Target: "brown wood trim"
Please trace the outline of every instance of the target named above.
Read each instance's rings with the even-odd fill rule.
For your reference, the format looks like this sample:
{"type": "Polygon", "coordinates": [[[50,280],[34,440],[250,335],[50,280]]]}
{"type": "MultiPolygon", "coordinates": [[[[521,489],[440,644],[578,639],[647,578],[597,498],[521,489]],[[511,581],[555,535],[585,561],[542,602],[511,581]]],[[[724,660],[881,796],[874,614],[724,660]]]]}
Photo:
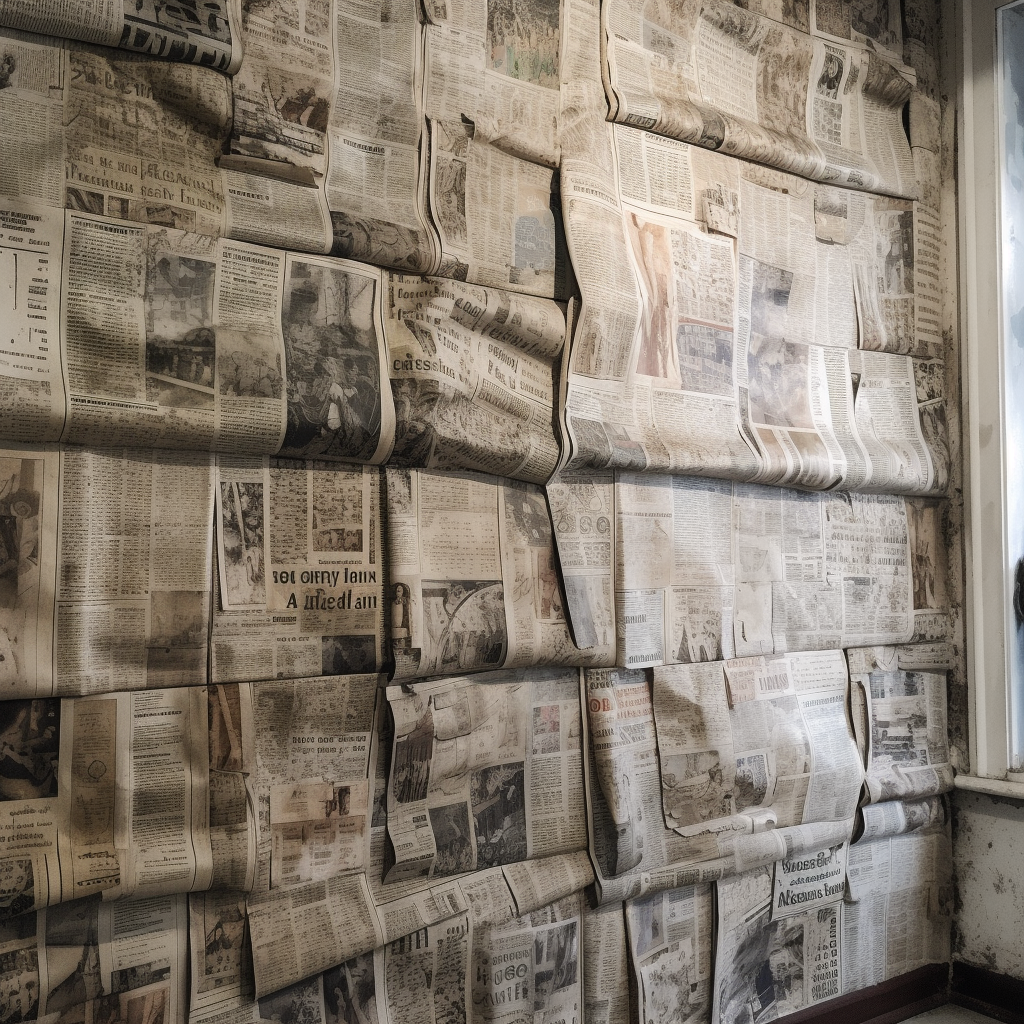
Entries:
{"type": "Polygon", "coordinates": [[[953,963],[951,1001],[1009,1024],[1024,1024],[1024,981],[991,971],[987,969],[958,962],[953,963]]]}
{"type": "Polygon", "coordinates": [[[938,964],[927,966],[869,988],[808,1007],[784,1018],[786,1024],[894,1024],[948,1002],[949,964],[938,964]]]}

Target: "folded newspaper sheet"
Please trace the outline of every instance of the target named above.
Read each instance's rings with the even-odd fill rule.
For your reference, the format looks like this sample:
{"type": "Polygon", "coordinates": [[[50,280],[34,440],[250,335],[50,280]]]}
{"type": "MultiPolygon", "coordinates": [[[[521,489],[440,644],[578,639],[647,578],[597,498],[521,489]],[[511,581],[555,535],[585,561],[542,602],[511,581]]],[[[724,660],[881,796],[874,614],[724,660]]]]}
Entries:
{"type": "Polygon", "coordinates": [[[423,5],[429,22],[425,30],[424,105],[428,118],[471,121],[477,138],[531,162],[557,167],[559,156],[557,121],[559,105],[560,58],[565,39],[559,0],[541,4],[517,5],[508,2],[483,5],[448,3],[444,0],[431,0],[423,5]]]}
{"type": "Polygon", "coordinates": [[[831,904],[781,918],[772,913],[773,874],[770,868],[764,868],[717,883],[717,935],[712,1019],[727,1024],[743,1024],[752,1020],[775,1019],[841,994],[841,954],[840,903],[843,886],[831,904]]]}
{"type": "Polygon", "coordinates": [[[153,451],[38,448],[0,451],[0,692],[4,699],[80,695],[171,686],[196,686],[205,684],[212,556],[213,466],[209,455],[153,451]]]}
{"type": "Polygon", "coordinates": [[[105,896],[142,898],[209,888],[212,866],[208,819],[209,793],[207,762],[207,693],[203,686],[65,699],[8,700],[2,704],[4,752],[0,780],[4,800],[0,828],[4,841],[0,867],[3,918],[103,891],[105,896]]]}
{"type": "Polygon", "coordinates": [[[460,120],[430,121],[430,213],[440,239],[441,257],[437,272],[443,276],[493,288],[501,288],[549,298],[568,298],[568,258],[565,250],[558,173],[550,168],[521,159],[476,137],[472,125],[460,120]]]}
{"type": "Polygon", "coordinates": [[[0,926],[0,989],[3,993],[3,1005],[12,1021],[47,1020],[65,1022],[88,1020],[105,1021],[177,1022],[187,1019],[187,951],[188,927],[185,896],[179,895],[134,901],[130,906],[104,903],[97,896],[18,917],[0,926]]]}
{"type": "Polygon", "coordinates": [[[713,986],[712,955],[714,927],[713,894],[709,883],[667,890],[628,901],[624,907],[628,930],[632,969],[639,992],[639,1019],[649,1024],[700,1024],[710,1018],[713,986]]]}
{"type": "Polygon", "coordinates": [[[953,773],[948,742],[946,672],[950,664],[950,653],[946,644],[922,644],[908,647],[884,647],[853,649],[847,654],[853,686],[860,689],[865,699],[867,754],[866,790],[868,801],[913,800],[949,791],[953,785],[953,773]]]}
{"type": "Polygon", "coordinates": [[[165,60],[199,65],[230,74],[237,72],[242,56],[240,29],[242,4],[237,0],[206,0],[200,5],[193,3],[168,4],[153,0],[108,0],[104,2],[67,4],[61,0],[1,0],[0,5],[0,26],[130,50],[165,60]]]}
{"type": "Polygon", "coordinates": [[[397,679],[539,665],[576,665],[596,661],[594,653],[577,649],[571,638],[564,611],[549,514],[543,491],[531,485],[479,474],[387,468],[387,493],[390,629],[397,679]]]}
{"type": "Polygon", "coordinates": [[[828,9],[851,6],[819,3],[823,18],[815,17],[813,28],[827,38],[812,38],[806,25],[783,24],[726,0],[710,0],[644,9],[642,16],[622,0],[616,0],[601,7],[607,90],[612,119],[823,181],[836,181],[851,187],[902,195],[914,194],[915,174],[901,115],[916,77],[900,64],[900,11],[897,5],[871,5],[876,15],[871,19],[863,4],[839,17],[828,17],[828,9]],[[876,53],[872,37],[884,40],[889,60],[876,53]]]}
{"type": "Polygon", "coordinates": [[[543,669],[487,674],[388,687],[387,697],[394,722],[394,741],[387,798],[387,831],[393,862],[386,865],[384,884],[411,878],[439,877],[587,848],[582,771],[579,671],[543,669]]]}
{"type": "Polygon", "coordinates": [[[15,286],[8,297],[14,346],[0,357],[0,380],[8,398],[0,422],[4,436],[14,441],[59,440],[68,443],[111,445],[129,435],[137,445],[376,462],[385,460],[393,444],[394,410],[384,366],[383,272],[349,261],[287,253],[173,228],[63,212],[28,201],[0,202],[0,260],[15,286]]]}
{"type": "Polygon", "coordinates": [[[213,615],[211,674],[214,682],[249,681],[262,678],[291,678],[377,672],[384,663],[384,568],[381,544],[381,473],[370,467],[342,468],[331,463],[220,458],[217,467],[217,568],[213,615]]]}
{"type": "Polygon", "coordinates": [[[284,232],[288,218],[294,218],[293,233],[307,233],[306,247],[414,273],[429,273],[438,260],[438,242],[426,211],[427,164],[422,98],[423,36],[416,4],[409,0],[392,3],[386,11],[347,4],[271,2],[247,5],[244,15],[245,58],[232,83],[235,115],[230,146],[232,155],[220,162],[243,175],[238,186],[250,203],[245,226],[255,232],[260,215],[284,232]]]}
{"type": "MultiPolygon", "coordinates": [[[[814,743],[811,753],[817,759],[802,779],[781,780],[769,800],[778,795],[780,807],[752,807],[745,818],[722,832],[707,827],[677,828],[665,824],[665,792],[671,797],[681,780],[671,774],[663,781],[651,683],[645,671],[589,670],[584,673],[593,752],[585,763],[591,850],[596,865],[598,901],[607,903],[709,881],[849,840],[854,824],[853,812],[842,818],[846,806],[855,804],[860,774],[844,711],[845,693],[823,690],[821,709],[805,694],[802,721],[823,724],[822,743],[814,743]],[[846,787],[839,782],[848,747],[853,756],[854,785],[846,787]],[[836,742],[836,759],[827,745],[836,742]]],[[[746,760],[733,752],[733,774],[743,783],[746,760]]],[[[726,694],[721,665],[699,667],[700,672],[718,668],[720,693],[726,694]]],[[[681,669],[654,669],[654,678],[671,677],[681,669]]],[[[761,754],[777,767],[776,749],[761,748],[761,754]]],[[[815,684],[812,671],[803,682],[815,684]]]]}
{"type": "Polygon", "coordinates": [[[844,994],[875,985],[930,963],[946,963],[949,958],[953,894],[951,842],[947,815],[940,799],[903,804],[881,804],[865,810],[865,825],[870,824],[868,811],[887,808],[884,819],[871,823],[871,830],[849,849],[847,898],[842,905],[842,973],[844,994]]]}
{"type": "Polygon", "coordinates": [[[937,226],[907,201],[884,199],[806,181],[631,128],[602,124],[582,88],[578,104],[565,110],[562,179],[567,240],[582,297],[579,317],[563,362],[565,463],[568,467],[645,469],[823,488],[837,486],[917,493],[938,492],[947,480],[943,406],[938,396],[917,398],[914,359],[941,356],[941,297],[929,285],[938,272],[937,226]]]}
{"type": "Polygon", "coordinates": [[[622,903],[612,903],[594,908],[587,904],[583,912],[584,1019],[592,1024],[629,1024],[631,1017],[627,937],[622,903]]]}
{"type": "Polygon", "coordinates": [[[396,414],[395,446],[389,461],[392,465],[445,469],[472,469],[536,483],[546,483],[558,462],[560,450],[555,431],[556,365],[564,343],[566,328],[565,310],[553,301],[451,281],[390,274],[385,326],[390,374],[396,414]]]}
{"type": "Polygon", "coordinates": [[[947,628],[948,615],[935,613],[946,595],[936,593],[936,520],[915,510],[913,543],[908,528],[908,508],[904,498],[837,493],[822,494],[688,477],[620,472],[595,476],[575,471],[557,475],[547,487],[569,614],[577,645],[595,657],[614,652],[614,663],[628,667],[715,661],[727,657],[856,646],[868,642],[898,643],[947,628]]]}

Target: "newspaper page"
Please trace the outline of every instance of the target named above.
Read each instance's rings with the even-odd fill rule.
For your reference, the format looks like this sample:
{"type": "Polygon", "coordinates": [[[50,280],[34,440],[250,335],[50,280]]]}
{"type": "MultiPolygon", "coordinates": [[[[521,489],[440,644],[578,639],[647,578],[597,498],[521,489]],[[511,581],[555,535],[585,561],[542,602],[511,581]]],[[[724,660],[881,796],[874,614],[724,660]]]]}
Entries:
{"type": "Polygon", "coordinates": [[[567,297],[567,257],[564,245],[558,173],[550,168],[518,158],[476,136],[472,126],[461,120],[430,120],[430,214],[440,236],[441,256],[439,275],[491,288],[499,288],[547,298],[567,297]]]}
{"type": "Polygon", "coordinates": [[[531,162],[557,167],[559,156],[557,121],[559,106],[560,54],[564,39],[558,0],[526,5],[498,4],[478,5],[432,0],[424,6],[429,22],[425,30],[426,49],[424,86],[427,117],[452,120],[468,119],[474,125],[475,137],[531,162]]]}
{"type": "Polygon", "coordinates": [[[581,720],[578,672],[550,670],[518,671],[388,687],[387,695],[394,722],[394,743],[387,799],[387,829],[396,862],[385,872],[384,881],[449,875],[585,848],[586,838],[581,749],[581,720]]]}
{"type": "MultiPolygon", "coordinates": [[[[948,440],[945,435],[944,416],[936,421],[932,412],[925,413],[919,404],[914,360],[909,357],[863,350],[849,355],[850,369],[857,386],[854,407],[856,428],[870,459],[870,470],[863,489],[886,493],[921,494],[934,493],[948,477],[948,440]],[[926,415],[932,420],[930,427],[934,446],[927,441],[924,432],[926,415]]],[[[943,406],[932,403],[927,408],[942,411],[943,406]]]]}
{"type": "MultiPolygon", "coordinates": [[[[176,686],[202,686],[206,681],[210,604],[209,581],[212,564],[213,465],[209,455],[137,450],[92,451],[69,448],[47,458],[59,460],[60,528],[44,529],[34,535],[41,566],[56,564],[58,574],[53,622],[52,682],[48,687],[37,671],[33,694],[53,692],[61,696],[176,686]]],[[[28,547],[32,517],[20,520],[21,556],[26,585],[36,570],[28,547]]],[[[48,523],[47,504],[57,498],[56,487],[48,498],[40,492],[38,527],[48,523]]],[[[23,596],[29,601],[36,595],[27,590],[23,596]]],[[[40,486],[20,477],[31,488],[40,486]]]]}
{"type": "Polygon", "coordinates": [[[734,846],[738,871],[752,858],[761,860],[774,839],[781,855],[807,845],[816,829],[803,827],[833,823],[841,836],[851,832],[862,780],[857,748],[847,720],[846,705],[848,680],[845,660],[840,650],[730,661],[708,665],[662,667],[654,670],[653,705],[661,773],[663,814],[666,826],[691,837],[706,832],[719,833],[722,851],[734,846]],[[744,836],[764,833],[758,841],[744,842],[744,836]]]}
{"type": "Polygon", "coordinates": [[[205,0],[201,8],[196,4],[168,4],[153,0],[134,0],[108,0],[70,5],[59,0],[4,0],[0,7],[0,26],[126,49],[164,60],[200,65],[231,75],[237,71],[243,54],[240,35],[241,7],[239,0],[205,0]]]}
{"type": "Polygon", "coordinates": [[[712,958],[714,925],[713,897],[710,883],[668,890],[628,901],[624,906],[628,932],[632,967],[639,991],[640,1019],[651,1024],[685,1024],[707,1020],[710,1016],[713,984],[712,958]]]}
{"type": "Polygon", "coordinates": [[[948,652],[944,644],[924,645],[900,648],[884,647],[853,649],[848,654],[852,684],[860,687],[866,697],[870,723],[866,780],[868,802],[916,799],[948,791],[954,785],[947,730],[946,676],[948,652]]]}
{"type": "Polygon", "coordinates": [[[220,458],[217,467],[217,558],[212,635],[212,679],[217,682],[372,673],[381,670],[384,657],[383,567],[381,561],[381,471],[368,467],[342,468],[330,463],[220,458]]]}
{"type": "Polygon", "coordinates": [[[240,1024],[258,1019],[255,1015],[246,1015],[244,1007],[254,1006],[254,989],[251,952],[246,933],[245,898],[238,891],[216,890],[204,893],[194,893],[189,896],[189,951],[190,963],[189,1020],[191,1024],[226,1018],[227,1014],[236,1015],[240,1024]]]}
{"type": "Polygon", "coordinates": [[[65,231],[62,357],[67,377],[69,408],[62,441],[84,444],[107,444],[129,432],[142,445],[271,453],[281,447],[285,430],[284,353],[280,328],[285,254],[191,232],[68,214],[65,231]]]}
{"type": "Polygon", "coordinates": [[[615,481],[615,599],[617,662],[628,667],[715,661],[734,655],[733,600],[736,585],[733,558],[733,484],[691,477],[650,475],[618,472],[615,481]]]}
{"type": "Polygon", "coordinates": [[[627,935],[622,903],[595,907],[585,906],[582,917],[584,977],[584,1018],[592,1024],[627,1024],[631,1019],[627,935]]]}
{"type": "Polygon", "coordinates": [[[470,999],[468,1021],[472,1024],[492,1024],[562,1020],[567,1024],[581,1024],[583,1019],[585,963],[584,956],[584,898],[578,893],[505,924],[487,928],[473,927],[469,976],[470,999]]]}
{"type": "MultiPolygon", "coordinates": [[[[842,908],[842,973],[844,993],[866,988],[930,963],[944,963],[950,954],[950,937],[953,902],[952,853],[949,829],[944,816],[935,819],[923,813],[913,829],[897,835],[864,838],[850,847],[848,893],[842,908]]],[[[908,813],[892,815],[905,820],[903,827],[910,830],[911,819],[925,808],[919,803],[906,805],[908,813]]]]}
{"type": "Polygon", "coordinates": [[[208,686],[208,737],[210,796],[209,800],[210,836],[213,865],[212,889],[238,892],[252,890],[256,866],[258,812],[254,809],[249,784],[256,771],[251,689],[248,685],[225,684],[208,686]]]}
{"type": "Polygon", "coordinates": [[[6,755],[2,766],[4,855],[2,860],[4,917],[104,891],[107,896],[131,896],[139,899],[209,887],[212,860],[207,826],[209,795],[206,749],[206,690],[199,687],[108,695],[96,698],[15,700],[2,704],[6,755]]]}
{"type": "Polygon", "coordinates": [[[327,881],[331,876],[369,868],[370,808],[370,742],[379,677],[369,674],[255,683],[238,690],[251,695],[255,740],[255,771],[250,781],[258,823],[256,891],[304,882],[327,881]]]}
{"type": "Polygon", "coordinates": [[[942,361],[935,359],[914,359],[913,368],[917,389],[918,411],[921,432],[928,451],[933,473],[930,488],[931,493],[942,495],[948,492],[950,473],[950,442],[945,391],[945,368],[942,361]]]}
{"type": "Polygon", "coordinates": [[[772,914],[772,869],[759,867],[756,871],[717,883],[717,935],[713,1019],[732,1024],[758,1018],[775,1019],[841,994],[840,901],[793,916],[777,917],[772,914]]]}
{"type": "Polygon", "coordinates": [[[187,928],[185,897],[180,895],[136,901],[129,905],[103,903],[98,896],[16,917],[0,926],[0,946],[3,950],[0,974],[4,1010],[21,1020],[49,1019],[68,1021],[90,1016],[94,1019],[184,1020],[186,1012],[187,928]]]}
{"type": "Polygon", "coordinates": [[[428,157],[422,108],[423,33],[415,0],[399,0],[388,5],[332,4],[335,45],[335,88],[327,121],[328,167],[324,189],[331,216],[334,255],[348,257],[414,274],[432,273],[439,258],[437,237],[427,212],[427,179],[428,157]]]}
{"type": "Polygon", "coordinates": [[[883,60],[857,38],[843,44],[812,38],[801,26],[784,25],[754,10],[738,9],[726,0],[702,3],[691,2],[655,7],[640,14],[625,3],[611,3],[602,10],[604,73],[611,113],[616,121],[779,168],[809,179],[834,181],[845,186],[900,195],[912,194],[915,184],[909,143],[902,128],[901,111],[910,94],[912,72],[883,60]]]}
{"type": "Polygon", "coordinates": [[[810,0],[810,30],[813,34],[842,41],[852,40],[873,47],[890,59],[900,62],[903,52],[903,33],[899,5],[874,3],[869,0],[851,0],[840,4],[832,0],[810,0]]]}
{"type": "Polygon", "coordinates": [[[6,437],[107,445],[129,431],[139,444],[171,448],[206,449],[371,462],[383,462],[391,448],[394,431],[393,402],[384,378],[383,278],[379,270],[348,261],[286,253],[175,229],[59,212],[37,204],[11,202],[0,243],[0,256],[20,294],[8,291],[13,326],[9,347],[0,352],[1,385],[12,401],[0,421],[6,437]],[[60,275],[61,283],[51,289],[51,273],[60,275]]]}
{"type": "Polygon", "coordinates": [[[594,655],[576,648],[569,634],[558,576],[551,521],[543,491],[531,485],[478,474],[390,468],[386,469],[391,632],[397,679],[529,666],[590,663],[594,655]]]}
{"type": "Polygon", "coordinates": [[[607,664],[616,660],[616,634],[614,580],[615,532],[616,528],[614,474],[567,470],[559,473],[549,481],[546,491],[562,575],[570,626],[576,646],[594,654],[596,664],[607,664]]]}
{"type": "Polygon", "coordinates": [[[737,656],[792,650],[857,646],[865,636],[887,637],[886,642],[906,642],[913,635],[913,585],[905,500],[899,497],[850,494],[803,495],[798,492],[736,484],[734,513],[737,577],[734,626],[737,656]]]}
{"type": "Polygon", "coordinates": [[[536,483],[546,483],[559,459],[559,446],[555,431],[555,360],[560,356],[566,329],[564,308],[552,301],[458,282],[391,274],[388,280],[386,332],[389,372],[396,405],[396,441],[390,464],[426,468],[479,470],[536,483]]]}

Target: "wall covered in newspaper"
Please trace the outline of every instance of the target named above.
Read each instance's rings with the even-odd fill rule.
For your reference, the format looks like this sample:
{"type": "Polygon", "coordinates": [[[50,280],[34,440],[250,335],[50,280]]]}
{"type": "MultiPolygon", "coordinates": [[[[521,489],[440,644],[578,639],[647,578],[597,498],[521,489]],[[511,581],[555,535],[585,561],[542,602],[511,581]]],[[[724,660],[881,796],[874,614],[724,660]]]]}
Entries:
{"type": "Polygon", "coordinates": [[[947,211],[934,0],[586,0],[88,0],[0,0],[0,827],[0,1021],[75,1024],[633,1024],[757,1024],[948,959],[952,886],[948,803],[956,759],[947,737],[947,675],[960,669],[945,528],[957,446],[943,288],[947,211]]]}

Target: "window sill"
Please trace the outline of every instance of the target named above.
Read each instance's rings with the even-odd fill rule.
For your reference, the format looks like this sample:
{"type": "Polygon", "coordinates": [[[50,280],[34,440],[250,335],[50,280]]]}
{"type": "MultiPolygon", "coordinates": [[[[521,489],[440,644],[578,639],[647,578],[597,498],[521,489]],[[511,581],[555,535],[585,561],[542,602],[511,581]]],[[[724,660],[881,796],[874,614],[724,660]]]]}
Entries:
{"type": "Polygon", "coordinates": [[[1024,802],[1024,778],[1020,781],[1014,781],[959,774],[955,778],[954,783],[955,789],[998,797],[1014,799],[1024,802]]]}

